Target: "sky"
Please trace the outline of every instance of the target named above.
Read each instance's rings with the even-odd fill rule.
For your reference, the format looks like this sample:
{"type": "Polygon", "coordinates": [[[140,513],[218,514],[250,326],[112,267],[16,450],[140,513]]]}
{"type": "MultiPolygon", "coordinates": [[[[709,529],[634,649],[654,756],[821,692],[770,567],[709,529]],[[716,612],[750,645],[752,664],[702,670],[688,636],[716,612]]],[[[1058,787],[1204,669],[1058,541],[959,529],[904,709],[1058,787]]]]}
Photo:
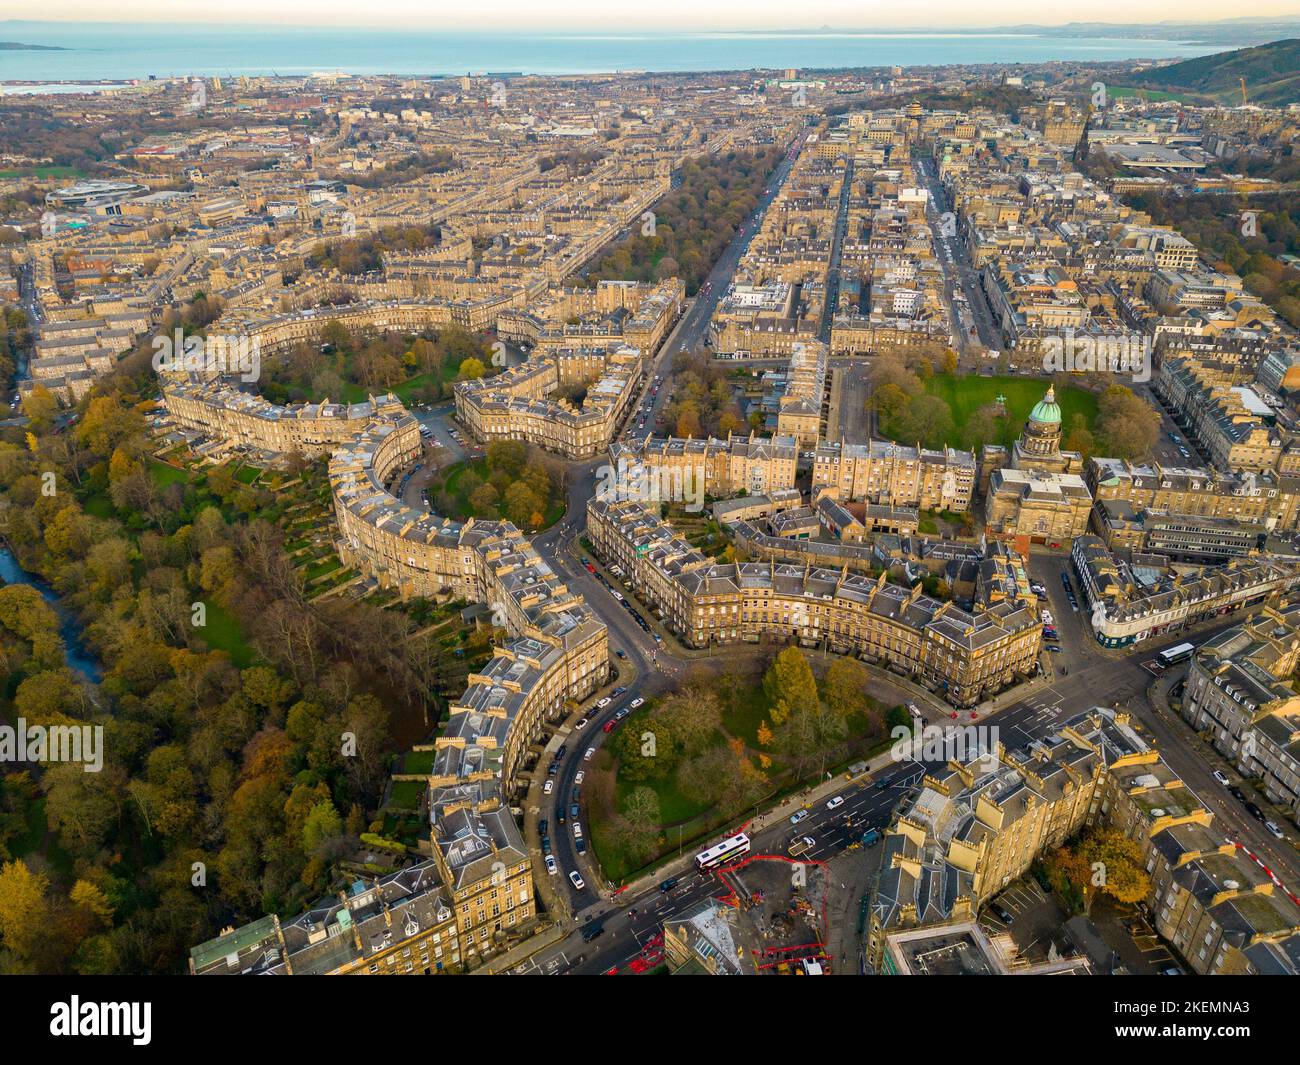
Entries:
{"type": "Polygon", "coordinates": [[[1300,0],[1249,0],[1226,11],[1220,0],[1146,0],[1138,6],[1130,0],[1094,0],[1076,5],[1045,4],[1042,0],[1003,0],[990,4],[973,4],[968,0],[915,0],[907,4],[871,5],[858,0],[661,0],[635,5],[617,0],[568,0],[559,4],[525,0],[488,0],[475,4],[442,0],[370,0],[361,6],[351,0],[226,0],[219,5],[183,5],[171,0],[119,0],[109,8],[100,0],[44,0],[37,8],[25,0],[0,0],[0,29],[4,20],[38,17],[44,20],[103,22],[178,22],[330,26],[351,25],[477,31],[580,30],[624,31],[799,30],[871,28],[888,29],[964,28],[1023,24],[1052,25],[1073,21],[1134,23],[1167,20],[1210,20],[1225,17],[1300,15],[1300,0]]]}

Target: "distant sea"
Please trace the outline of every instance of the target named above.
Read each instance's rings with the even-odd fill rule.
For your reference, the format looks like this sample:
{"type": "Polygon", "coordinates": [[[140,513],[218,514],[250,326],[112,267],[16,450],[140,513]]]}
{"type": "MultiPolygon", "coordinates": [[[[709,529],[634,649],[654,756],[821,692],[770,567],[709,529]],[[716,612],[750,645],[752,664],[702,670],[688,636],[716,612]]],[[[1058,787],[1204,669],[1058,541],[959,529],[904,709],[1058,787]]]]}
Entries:
{"type": "Polygon", "coordinates": [[[63,47],[68,51],[0,51],[0,82],[45,81],[85,82],[183,76],[294,75],[330,71],[358,74],[461,75],[469,72],[575,74],[617,71],[694,71],[763,68],[820,68],[1114,60],[1202,55],[1218,50],[1212,46],[1145,39],[1074,38],[1033,35],[962,33],[572,33],[539,35],[436,32],[428,29],[396,30],[69,23],[0,21],[0,40],[63,47]]]}

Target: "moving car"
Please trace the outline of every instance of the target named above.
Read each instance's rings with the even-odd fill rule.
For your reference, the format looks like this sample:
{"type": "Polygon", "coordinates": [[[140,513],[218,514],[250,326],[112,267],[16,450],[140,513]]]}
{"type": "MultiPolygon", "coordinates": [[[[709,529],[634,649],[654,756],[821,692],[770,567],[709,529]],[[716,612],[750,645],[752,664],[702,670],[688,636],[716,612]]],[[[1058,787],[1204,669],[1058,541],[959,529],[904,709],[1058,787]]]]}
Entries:
{"type": "Polygon", "coordinates": [[[1213,773],[1213,777],[1217,782],[1226,787],[1230,785],[1230,781],[1227,775],[1223,771],[1215,769],[1213,773]]]}
{"type": "Polygon", "coordinates": [[[795,826],[808,817],[808,812],[805,808],[797,811],[796,813],[790,817],[790,823],[795,826]]]}
{"type": "Polygon", "coordinates": [[[1275,837],[1280,840],[1285,838],[1283,831],[1275,822],[1269,820],[1264,822],[1264,827],[1275,837]]]}
{"type": "Polygon", "coordinates": [[[577,871],[571,871],[569,874],[569,878],[575,888],[582,890],[585,886],[585,882],[578,873],[577,871]]]}
{"type": "Polygon", "coordinates": [[[842,796],[835,796],[825,803],[828,810],[834,810],[843,804],[844,800],[842,796]]]}

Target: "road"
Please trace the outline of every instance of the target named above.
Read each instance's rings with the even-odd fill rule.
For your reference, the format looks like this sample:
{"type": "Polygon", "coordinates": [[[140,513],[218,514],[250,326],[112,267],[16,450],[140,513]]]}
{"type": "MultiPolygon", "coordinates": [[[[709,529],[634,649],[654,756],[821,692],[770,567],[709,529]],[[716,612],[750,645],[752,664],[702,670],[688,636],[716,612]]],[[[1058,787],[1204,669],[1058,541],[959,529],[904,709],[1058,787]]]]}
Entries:
{"type": "MultiPolygon", "coordinates": [[[[1214,766],[1203,743],[1173,713],[1154,709],[1145,695],[1156,674],[1149,668],[1158,647],[1145,644],[1125,656],[1101,650],[1092,638],[1085,611],[1071,609],[1059,577],[1069,561],[1060,555],[1034,555],[1030,575],[1043,583],[1063,651],[1048,657],[1052,682],[978,722],[998,729],[998,739],[1009,748],[1022,748],[1055,732],[1063,720],[1099,704],[1128,710],[1169,765],[1214,815],[1214,825],[1228,837],[1241,842],[1267,862],[1293,892],[1300,884],[1300,865],[1294,848],[1271,837],[1212,775],[1214,766]]],[[[572,935],[513,970],[519,973],[599,973],[628,964],[661,929],[664,919],[687,913],[722,886],[710,875],[664,871],[680,880],[669,892],[652,888],[616,898],[600,898],[589,865],[572,854],[570,825],[557,830],[553,810],[547,813],[562,874],[579,867],[588,886],[570,899],[577,917],[572,935]],[[592,943],[583,943],[579,929],[598,917],[606,931],[592,943]]],[[[873,780],[845,784],[843,805],[832,812],[819,800],[796,827],[786,820],[751,834],[754,854],[784,854],[794,836],[810,835],[817,841],[807,857],[827,861],[847,849],[867,828],[886,829],[896,806],[928,765],[908,759],[881,772],[873,780]]],[[[662,667],[673,661],[671,650],[660,650],[658,673],[642,675],[626,694],[595,715],[582,731],[567,736],[568,753],[558,777],[557,793],[571,803],[575,774],[582,768],[585,749],[607,739],[600,726],[630,699],[672,686],[662,667]]],[[[599,581],[587,573],[589,586],[582,591],[605,617],[626,614],[599,581]]],[[[629,635],[634,646],[650,650],[639,628],[631,624],[629,635]]],[[[1229,620],[1196,633],[1199,641],[1237,622],[1229,620]]],[[[685,859],[699,847],[683,846],[685,859]]],[[[1177,642],[1183,637],[1173,634],[1165,643],[1177,642]]]]}
{"type": "Polygon", "coordinates": [[[714,310],[731,283],[739,263],[765,212],[777,196],[793,165],[788,152],[770,178],[757,206],[716,262],[677,325],[647,370],[647,380],[628,424],[629,434],[641,435],[654,431],[670,398],[670,390],[661,387],[656,393],[655,385],[670,380],[676,354],[702,349],[705,344],[714,310]]]}
{"type": "Polygon", "coordinates": [[[979,281],[979,275],[970,262],[968,251],[958,234],[956,217],[940,182],[933,161],[917,160],[916,166],[930,193],[927,215],[930,222],[936,251],[945,272],[945,299],[961,351],[966,353],[972,341],[967,328],[972,321],[976,328],[979,342],[990,352],[996,353],[1001,350],[1000,332],[979,281]],[[954,294],[959,288],[966,301],[961,304],[969,318],[966,322],[961,321],[954,294]]]}

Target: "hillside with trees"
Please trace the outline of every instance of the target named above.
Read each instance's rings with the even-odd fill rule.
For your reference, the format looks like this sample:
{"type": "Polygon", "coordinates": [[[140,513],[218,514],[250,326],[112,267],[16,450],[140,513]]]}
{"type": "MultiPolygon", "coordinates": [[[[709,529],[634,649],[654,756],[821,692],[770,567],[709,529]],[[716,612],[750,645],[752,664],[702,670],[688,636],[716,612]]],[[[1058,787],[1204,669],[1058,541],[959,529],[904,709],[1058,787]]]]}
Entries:
{"type": "Polygon", "coordinates": [[[1170,91],[1184,90],[1213,96],[1222,103],[1235,104],[1240,103],[1240,83],[1244,78],[1250,103],[1279,107],[1300,101],[1300,39],[1286,39],[1258,46],[1193,58],[1174,64],[1137,73],[1126,79],[1134,85],[1170,91]]]}

